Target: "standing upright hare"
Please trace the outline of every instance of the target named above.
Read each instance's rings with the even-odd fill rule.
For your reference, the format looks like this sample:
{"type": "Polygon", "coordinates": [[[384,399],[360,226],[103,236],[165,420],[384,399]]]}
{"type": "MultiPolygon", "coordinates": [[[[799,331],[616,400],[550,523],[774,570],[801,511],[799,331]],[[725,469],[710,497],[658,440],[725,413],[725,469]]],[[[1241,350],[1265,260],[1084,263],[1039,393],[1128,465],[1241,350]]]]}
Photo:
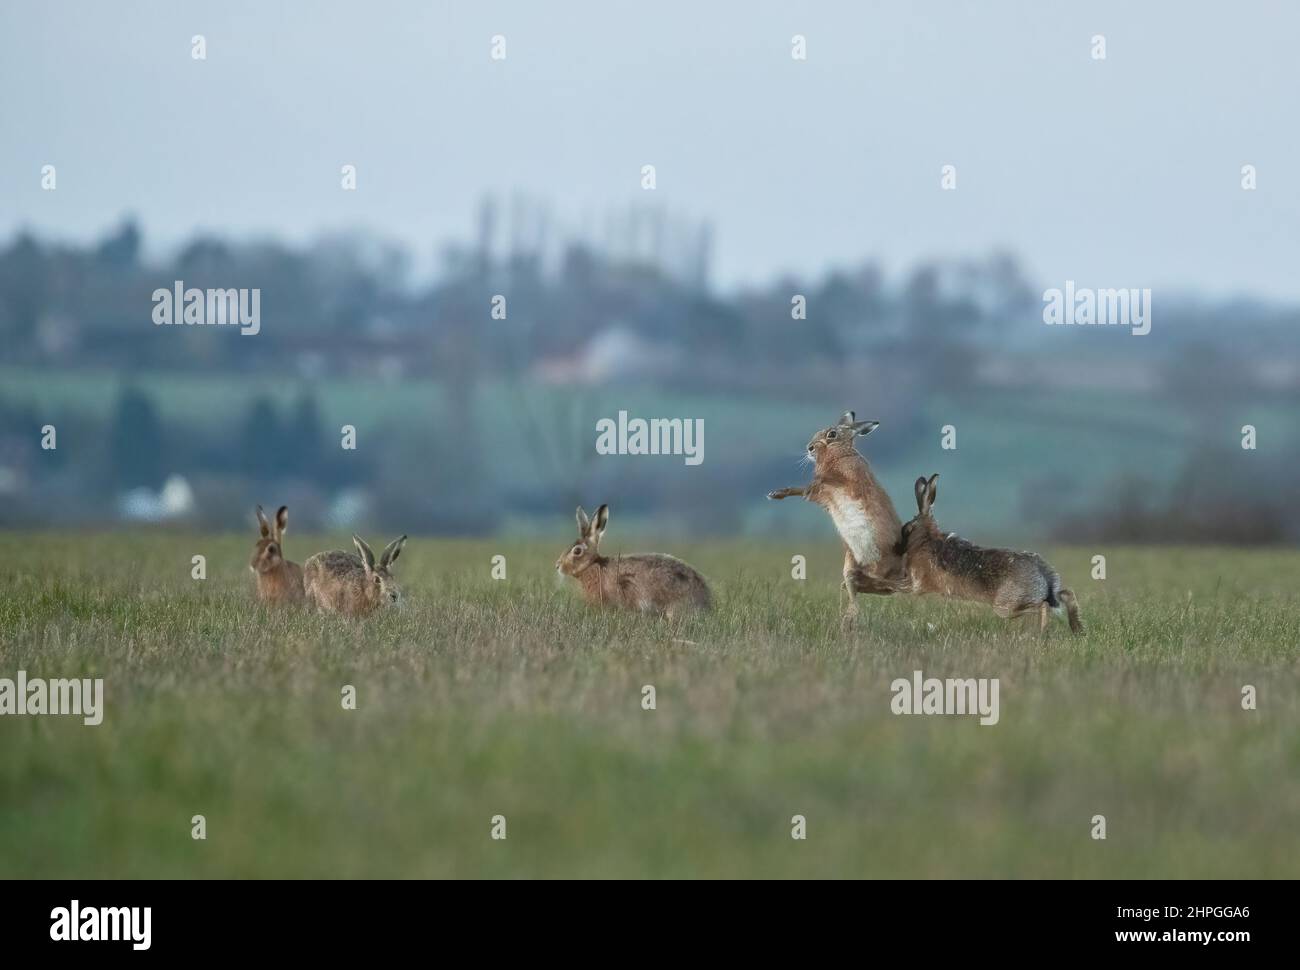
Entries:
{"type": "Polygon", "coordinates": [[[257,597],[261,602],[277,604],[300,604],[304,597],[303,567],[284,558],[282,540],[283,535],[287,528],[287,506],[280,507],[273,523],[267,520],[262,508],[259,504],[255,509],[261,533],[248,566],[255,576],[257,597]]]}
{"type": "Polygon", "coordinates": [[[711,608],[711,593],[705,580],[695,569],[675,557],[656,553],[608,557],[600,555],[599,544],[608,522],[609,506],[602,504],[592,519],[579,506],[577,510],[578,539],[556,562],[557,572],[577,579],[588,602],[665,615],[670,621],[688,609],[707,610],[711,608]]]}
{"type": "Polygon", "coordinates": [[[401,599],[401,591],[391,572],[391,567],[400,554],[407,537],[403,535],[385,547],[377,563],[371,548],[355,534],[353,540],[357,554],[337,550],[315,554],[303,565],[307,598],[323,611],[339,613],[352,617],[365,616],[380,608],[397,605],[401,599]]]}
{"type": "Polygon", "coordinates": [[[1075,594],[1062,586],[1059,574],[1036,553],[979,547],[953,534],[943,535],[931,511],[938,491],[936,474],[929,479],[919,477],[914,484],[918,514],[903,527],[905,561],[914,593],[936,593],[955,598],[987,603],[1003,618],[1014,618],[1037,612],[1040,631],[1046,631],[1049,609],[1058,613],[1063,605],[1066,610],[1071,631],[1081,633],[1083,629],[1075,594]]]}
{"type": "Polygon", "coordinates": [[[836,424],[817,432],[808,444],[806,457],[815,467],[813,480],[808,486],[779,489],[768,493],[768,498],[775,500],[798,496],[819,505],[830,514],[844,546],[843,579],[841,588],[848,597],[843,619],[847,628],[857,615],[856,593],[890,594],[909,590],[903,566],[900,544],[901,527],[900,520],[888,495],[873,475],[868,463],[854,446],[855,439],[871,433],[880,423],[875,421],[856,421],[854,411],[845,411],[836,424]]]}

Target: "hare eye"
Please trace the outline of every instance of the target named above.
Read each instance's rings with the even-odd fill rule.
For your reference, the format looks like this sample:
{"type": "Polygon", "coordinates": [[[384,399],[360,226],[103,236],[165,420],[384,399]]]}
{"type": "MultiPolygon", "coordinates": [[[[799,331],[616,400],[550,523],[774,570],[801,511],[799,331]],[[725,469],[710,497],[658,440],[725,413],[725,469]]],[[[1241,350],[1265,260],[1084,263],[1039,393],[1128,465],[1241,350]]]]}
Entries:
{"type": "Polygon", "coordinates": [[[837,436],[837,432],[833,430],[828,431],[826,436],[828,440],[835,439],[837,436]]]}

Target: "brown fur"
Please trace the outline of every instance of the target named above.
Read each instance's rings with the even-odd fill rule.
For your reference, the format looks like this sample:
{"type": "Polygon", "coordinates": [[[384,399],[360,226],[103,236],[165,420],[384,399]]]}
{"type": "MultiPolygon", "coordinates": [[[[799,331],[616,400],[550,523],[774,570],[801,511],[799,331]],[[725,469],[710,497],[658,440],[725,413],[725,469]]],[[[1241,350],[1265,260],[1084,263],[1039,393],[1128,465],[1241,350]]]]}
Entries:
{"type": "Polygon", "coordinates": [[[407,537],[403,535],[388,545],[377,562],[371,548],[355,534],[353,540],[357,554],[337,550],[315,554],[304,565],[305,590],[309,601],[323,611],[354,617],[366,616],[379,608],[399,605],[402,593],[390,569],[400,554],[407,537]]]}
{"type": "Polygon", "coordinates": [[[842,589],[848,598],[844,618],[847,626],[857,614],[855,593],[891,594],[908,590],[900,543],[901,524],[891,500],[874,476],[867,461],[855,448],[855,439],[868,434],[879,425],[874,421],[856,422],[854,412],[844,412],[838,423],[818,432],[807,445],[807,456],[815,465],[814,478],[808,486],[779,489],[769,493],[767,498],[775,500],[799,496],[822,507],[830,514],[842,539],[844,554],[842,589]]]}
{"type": "Polygon", "coordinates": [[[934,518],[932,508],[937,492],[937,474],[928,479],[919,478],[914,485],[919,514],[904,526],[905,565],[914,594],[934,593],[954,598],[990,604],[1001,617],[1014,618],[1030,614],[1038,614],[1040,631],[1047,628],[1049,611],[1065,607],[1072,632],[1079,633],[1083,630],[1076,598],[1072,591],[1062,587],[1059,574],[1036,553],[979,547],[953,534],[943,535],[934,518]]]}
{"type": "Polygon", "coordinates": [[[661,614],[671,620],[688,610],[709,610],[712,604],[711,592],[704,578],[691,566],[672,556],[661,554],[637,554],[610,558],[600,555],[599,544],[608,522],[609,508],[603,504],[590,520],[580,506],[577,510],[578,540],[556,561],[556,568],[562,574],[576,578],[588,603],[661,614]]]}
{"type": "Polygon", "coordinates": [[[262,602],[272,604],[300,604],[304,598],[303,567],[284,558],[282,537],[287,528],[287,506],[283,506],[278,510],[274,523],[268,521],[260,505],[256,509],[261,534],[248,565],[255,576],[257,597],[262,602]]]}

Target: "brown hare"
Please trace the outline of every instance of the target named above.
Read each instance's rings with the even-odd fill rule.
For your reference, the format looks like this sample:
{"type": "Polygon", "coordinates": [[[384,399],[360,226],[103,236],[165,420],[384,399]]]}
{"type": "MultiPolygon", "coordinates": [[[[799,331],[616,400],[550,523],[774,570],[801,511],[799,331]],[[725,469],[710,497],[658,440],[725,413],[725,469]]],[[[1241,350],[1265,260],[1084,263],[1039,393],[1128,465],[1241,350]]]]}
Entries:
{"type": "Polygon", "coordinates": [[[768,493],[768,498],[775,500],[798,496],[819,505],[830,514],[844,546],[843,579],[841,588],[848,597],[842,620],[847,629],[857,615],[856,593],[889,594],[908,591],[909,587],[903,567],[900,544],[901,524],[891,500],[874,476],[867,461],[854,447],[855,439],[871,433],[880,424],[875,421],[856,421],[854,411],[845,411],[836,424],[817,432],[808,444],[805,460],[814,463],[814,478],[808,486],[779,489],[768,493]]]}
{"type": "Polygon", "coordinates": [[[1064,606],[1072,632],[1081,633],[1083,629],[1075,593],[1062,586],[1058,573],[1036,553],[979,547],[953,534],[943,535],[931,512],[938,491],[936,474],[929,479],[917,478],[914,489],[919,513],[902,528],[906,566],[914,593],[935,593],[959,599],[988,603],[1003,618],[1014,618],[1038,612],[1040,633],[1048,628],[1048,611],[1059,612],[1064,606]]]}
{"type": "Polygon", "coordinates": [[[260,504],[255,510],[261,532],[248,566],[255,576],[257,597],[261,602],[275,604],[300,604],[304,598],[303,567],[284,558],[282,539],[287,527],[287,506],[280,507],[276,514],[274,523],[268,521],[260,504]]]}
{"type": "Polygon", "coordinates": [[[578,539],[556,562],[557,571],[578,581],[587,602],[662,615],[672,620],[689,610],[707,610],[711,608],[711,594],[705,579],[691,566],[669,555],[659,554],[622,555],[611,558],[600,555],[599,545],[609,519],[609,505],[601,505],[593,518],[589,518],[580,506],[577,510],[578,539]]]}
{"type": "Polygon", "coordinates": [[[319,553],[311,557],[304,565],[305,590],[309,601],[325,612],[339,613],[351,617],[363,617],[382,607],[397,606],[401,601],[401,591],[391,572],[391,568],[401,552],[408,537],[404,535],[388,544],[377,562],[370,547],[355,534],[353,540],[357,553],[334,551],[319,553]]]}

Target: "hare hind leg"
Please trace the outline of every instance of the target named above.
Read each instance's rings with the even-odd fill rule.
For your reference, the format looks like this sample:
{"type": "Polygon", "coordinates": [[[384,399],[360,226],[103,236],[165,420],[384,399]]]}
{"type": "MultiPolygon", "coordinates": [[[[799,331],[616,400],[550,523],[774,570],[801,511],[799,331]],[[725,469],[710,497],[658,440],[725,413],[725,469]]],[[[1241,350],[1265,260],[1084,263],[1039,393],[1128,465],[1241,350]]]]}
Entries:
{"type": "MultiPolygon", "coordinates": [[[[910,591],[910,579],[898,573],[880,575],[860,567],[853,558],[851,552],[846,549],[841,589],[848,598],[848,605],[845,612],[844,623],[846,627],[851,626],[859,613],[855,594],[862,593],[886,596],[910,591]]],[[[879,569],[881,564],[876,564],[872,569],[879,569]]]]}
{"type": "Polygon", "coordinates": [[[859,613],[859,609],[856,599],[856,595],[850,580],[846,578],[840,585],[841,621],[841,627],[844,632],[848,632],[853,628],[859,613]]]}
{"type": "Polygon", "coordinates": [[[1063,588],[1059,590],[1059,598],[1066,609],[1068,622],[1072,632],[1076,634],[1082,634],[1084,630],[1075,594],[1069,589],[1063,588]]]}
{"type": "Polygon", "coordinates": [[[843,632],[849,632],[855,624],[858,614],[858,605],[856,601],[855,576],[859,570],[850,550],[846,548],[844,554],[840,600],[841,606],[841,627],[843,632]]]}
{"type": "Polygon", "coordinates": [[[1003,602],[997,602],[992,605],[995,612],[1002,619],[1014,620],[1029,616],[1035,613],[1039,614],[1040,633],[1046,626],[1046,604],[1039,602],[1028,603],[1018,602],[1009,603],[1003,602]]]}

